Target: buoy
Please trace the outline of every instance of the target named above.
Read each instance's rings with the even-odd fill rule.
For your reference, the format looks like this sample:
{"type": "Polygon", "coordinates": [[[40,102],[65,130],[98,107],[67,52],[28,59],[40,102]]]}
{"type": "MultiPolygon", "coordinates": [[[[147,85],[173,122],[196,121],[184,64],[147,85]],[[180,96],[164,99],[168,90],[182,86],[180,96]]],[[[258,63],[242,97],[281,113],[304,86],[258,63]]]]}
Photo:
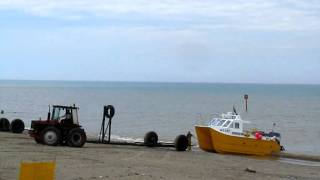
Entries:
{"type": "Polygon", "coordinates": [[[10,124],[9,120],[5,118],[1,118],[0,121],[0,131],[9,131],[10,129],[10,124]]]}
{"type": "Polygon", "coordinates": [[[10,127],[11,132],[16,133],[21,133],[23,132],[25,127],[24,122],[20,119],[16,119],[12,121],[10,127]]]}

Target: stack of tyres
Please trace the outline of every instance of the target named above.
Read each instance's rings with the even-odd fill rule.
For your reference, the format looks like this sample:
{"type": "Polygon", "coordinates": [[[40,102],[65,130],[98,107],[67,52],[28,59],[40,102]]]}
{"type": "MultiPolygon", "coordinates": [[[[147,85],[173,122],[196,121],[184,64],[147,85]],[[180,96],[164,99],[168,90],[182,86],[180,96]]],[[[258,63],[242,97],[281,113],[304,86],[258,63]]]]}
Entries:
{"type": "Polygon", "coordinates": [[[21,133],[23,132],[25,127],[24,123],[21,119],[17,119],[13,120],[10,124],[10,121],[6,118],[0,118],[0,131],[11,131],[13,133],[21,133]]]}
{"type": "Polygon", "coordinates": [[[24,131],[25,127],[24,122],[20,119],[16,119],[12,121],[10,127],[10,129],[12,133],[22,133],[24,131]]]}
{"type": "Polygon", "coordinates": [[[10,123],[8,119],[4,118],[0,118],[0,131],[9,131],[10,129],[10,123]]]}

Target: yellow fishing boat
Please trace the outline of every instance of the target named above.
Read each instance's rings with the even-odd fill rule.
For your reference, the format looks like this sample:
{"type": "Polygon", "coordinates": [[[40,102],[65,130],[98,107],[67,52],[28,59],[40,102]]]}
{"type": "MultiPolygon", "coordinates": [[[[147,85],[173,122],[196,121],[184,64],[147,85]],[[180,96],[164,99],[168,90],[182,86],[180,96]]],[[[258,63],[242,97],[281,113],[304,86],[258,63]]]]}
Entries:
{"type": "Polygon", "coordinates": [[[279,153],[283,148],[280,144],[280,134],[275,132],[266,133],[259,131],[248,132],[248,131],[243,132],[243,124],[251,122],[242,120],[240,116],[235,112],[229,112],[226,114],[222,114],[219,118],[215,118],[211,120],[207,126],[196,125],[195,128],[199,145],[202,150],[211,152],[226,153],[244,154],[251,155],[270,155],[274,153],[279,153]]]}

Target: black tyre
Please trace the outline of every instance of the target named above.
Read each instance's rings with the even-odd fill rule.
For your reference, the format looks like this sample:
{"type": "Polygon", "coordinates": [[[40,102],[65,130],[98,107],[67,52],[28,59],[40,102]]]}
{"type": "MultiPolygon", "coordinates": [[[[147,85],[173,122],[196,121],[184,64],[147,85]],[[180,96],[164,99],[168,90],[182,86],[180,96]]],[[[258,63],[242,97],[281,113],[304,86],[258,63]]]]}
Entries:
{"type": "Polygon", "coordinates": [[[0,131],[9,131],[10,129],[10,124],[9,120],[5,118],[1,118],[0,121],[0,131]]]}
{"type": "Polygon", "coordinates": [[[187,136],[183,135],[180,135],[176,137],[174,144],[177,151],[185,151],[187,149],[188,145],[188,140],[187,136]]]}
{"type": "Polygon", "coordinates": [[[113,117],[115,113],[115,109],[112,105],[109,105],[104,107],[105,108],[104,111],[105,116],[110,119],[111,118],[113,117]]]}
{"type": "Polygon", "coordinates": [[[86,134],[84,130],[80,128],[75,128],[71,130],[70,130],[69,134],[67,138],[67,144],[71,147],[81,147],[85,144],[86,140],[87,139],[86,134]]]}
{"type": "Polygon", "coordinates": [[[158,135],[153,131],[146,133],[145,137],[144,138],[144,144],[148,146],[149,147],[153,147],[157,145],[158,141],[158,135]]]}
{"type": "Polygon", "coordinates": [[[10,127],[11,132],[16,133],[22,133],[24,131],[25,127],[24,122],[20,119],[16,119],[12,121],[10,127]]]}
{"type": "Polygon", "coordinates": [[[61,135],[60,131],[57,128],[53,127],[47,127],[43,130],[42,130],[41,134],[40,138],[41,136],[40,142],[42,142],[42,143],[50,146],[54,146],[58,145],[60,141],[61,135]]]}

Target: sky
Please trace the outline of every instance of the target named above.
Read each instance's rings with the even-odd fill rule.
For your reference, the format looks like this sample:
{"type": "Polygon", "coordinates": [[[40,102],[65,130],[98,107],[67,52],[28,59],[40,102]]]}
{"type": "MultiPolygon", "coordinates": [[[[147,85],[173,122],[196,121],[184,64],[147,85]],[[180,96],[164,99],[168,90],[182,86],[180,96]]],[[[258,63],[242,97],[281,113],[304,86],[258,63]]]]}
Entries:
{"type": "Polygon", "coordinates": [[[74,80],[97,81],[141,81],[164,82],[207,82],[230,83],[278,83],[301,84],[320,84],[320,0],[161,0],[155,1],[143,0],[6,0],[0,0],[0,79],[37,80],[74,80]]]}

